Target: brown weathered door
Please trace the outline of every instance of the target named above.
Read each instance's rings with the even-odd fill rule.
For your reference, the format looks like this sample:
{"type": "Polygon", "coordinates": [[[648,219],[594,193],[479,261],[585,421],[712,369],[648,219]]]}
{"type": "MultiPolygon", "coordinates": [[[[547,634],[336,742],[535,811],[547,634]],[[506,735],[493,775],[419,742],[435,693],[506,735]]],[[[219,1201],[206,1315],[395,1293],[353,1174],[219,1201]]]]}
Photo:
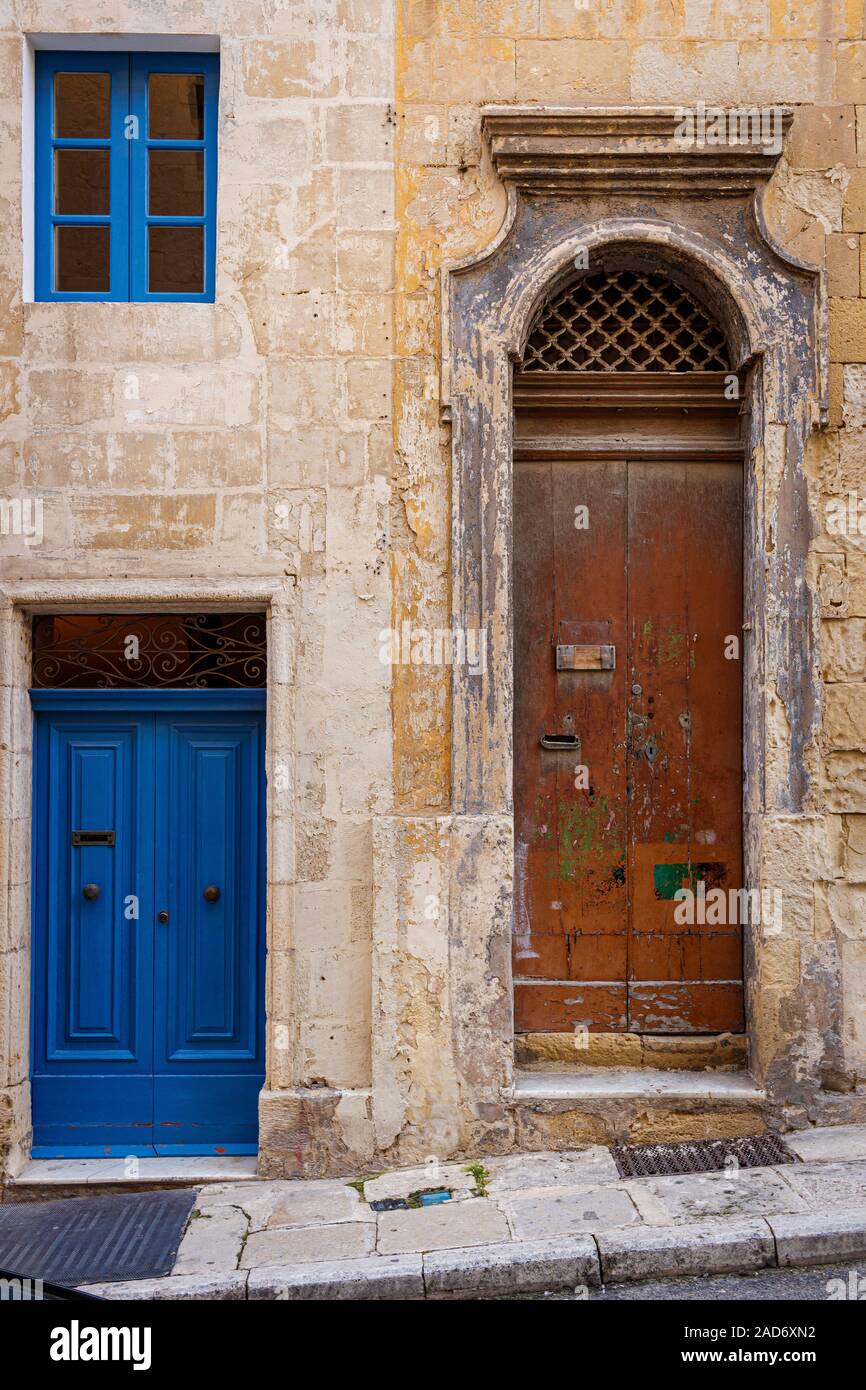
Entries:
{"type": "Polygon", "coordinates": [[[742,1028],[742,942],[736,910],[705,912],[700,894],[740,888],[742,871],[742,465],[736,461],[559,458],[516,458],[514,469],[514,777],[516,837],[514,946],[515,1030],[561,1032],[583,1025],[593,1030],[650,1033],[709,1033],[742,1028]],[[691,919],[674,895],[680,888],[695,894],[691,919]]]}

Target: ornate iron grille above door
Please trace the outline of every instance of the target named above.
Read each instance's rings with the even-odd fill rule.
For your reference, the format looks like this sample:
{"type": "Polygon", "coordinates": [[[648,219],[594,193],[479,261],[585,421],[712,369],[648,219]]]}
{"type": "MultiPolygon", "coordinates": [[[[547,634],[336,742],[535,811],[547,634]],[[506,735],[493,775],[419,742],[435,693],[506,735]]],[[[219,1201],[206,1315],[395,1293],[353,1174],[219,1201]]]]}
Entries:
{"type": "Polygon", "coordinates": [[[664,274],[627,270],[587,274],[548,298],[529,337],[521,366],[524,372],[603,371],[654,371],[677,372],[731,370],[725,335],[706,308],[690,292],[664,274]]]}
{"type": "Polygon", "coordinates": [[[263,687],[266,683],[266,621],[263,614],[251,613],[48,615],[33,619],[33,686],[55,688],[240,688],[263,687]]]}

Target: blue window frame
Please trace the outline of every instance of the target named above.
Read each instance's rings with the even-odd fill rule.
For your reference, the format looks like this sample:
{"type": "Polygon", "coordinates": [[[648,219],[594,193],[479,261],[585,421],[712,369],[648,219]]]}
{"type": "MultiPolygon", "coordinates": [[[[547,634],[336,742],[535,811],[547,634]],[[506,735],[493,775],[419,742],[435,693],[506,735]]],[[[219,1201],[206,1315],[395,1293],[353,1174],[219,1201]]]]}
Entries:
{"type": "Polygon", "coordinates": [[[213,301],[215,282],[219,57],[215,54],[189,53],[38,52],[36,58],[35,203],[35,296],[37,300],[84,301],[213,301]]]}

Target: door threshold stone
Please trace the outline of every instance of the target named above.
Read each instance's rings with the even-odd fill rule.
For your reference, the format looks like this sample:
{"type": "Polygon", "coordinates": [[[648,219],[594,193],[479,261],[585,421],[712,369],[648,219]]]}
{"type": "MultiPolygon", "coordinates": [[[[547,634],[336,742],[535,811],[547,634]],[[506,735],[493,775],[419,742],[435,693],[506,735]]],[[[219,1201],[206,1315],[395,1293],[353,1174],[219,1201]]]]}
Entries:
{"type": "Polygon", "coordinates": [[[2,1191],[2,1202],[15,1202],[72,1196],[155,1190],[174,1187],[197,1187],[204,1184],[237,1181],[248,1182],[257,1180],[257,1156],[148,1156],[131,1160],[111,1158],[101,1159],[29,1159],[15,1176],[8,1178],[2,1191]]]}

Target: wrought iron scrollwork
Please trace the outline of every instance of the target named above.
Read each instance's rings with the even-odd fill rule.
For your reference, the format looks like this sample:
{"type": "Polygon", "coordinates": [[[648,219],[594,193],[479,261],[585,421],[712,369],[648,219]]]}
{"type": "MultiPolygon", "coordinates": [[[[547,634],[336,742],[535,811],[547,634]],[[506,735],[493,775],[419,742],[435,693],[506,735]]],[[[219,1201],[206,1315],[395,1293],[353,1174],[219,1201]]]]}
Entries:
{"type": "Polygon", "coordinates": [[[194,688],[263,687],[266,682],[266,627],[264,615],[255,613],[48,615],[33,619],[33,686],[55,688],[194,688]]]}

